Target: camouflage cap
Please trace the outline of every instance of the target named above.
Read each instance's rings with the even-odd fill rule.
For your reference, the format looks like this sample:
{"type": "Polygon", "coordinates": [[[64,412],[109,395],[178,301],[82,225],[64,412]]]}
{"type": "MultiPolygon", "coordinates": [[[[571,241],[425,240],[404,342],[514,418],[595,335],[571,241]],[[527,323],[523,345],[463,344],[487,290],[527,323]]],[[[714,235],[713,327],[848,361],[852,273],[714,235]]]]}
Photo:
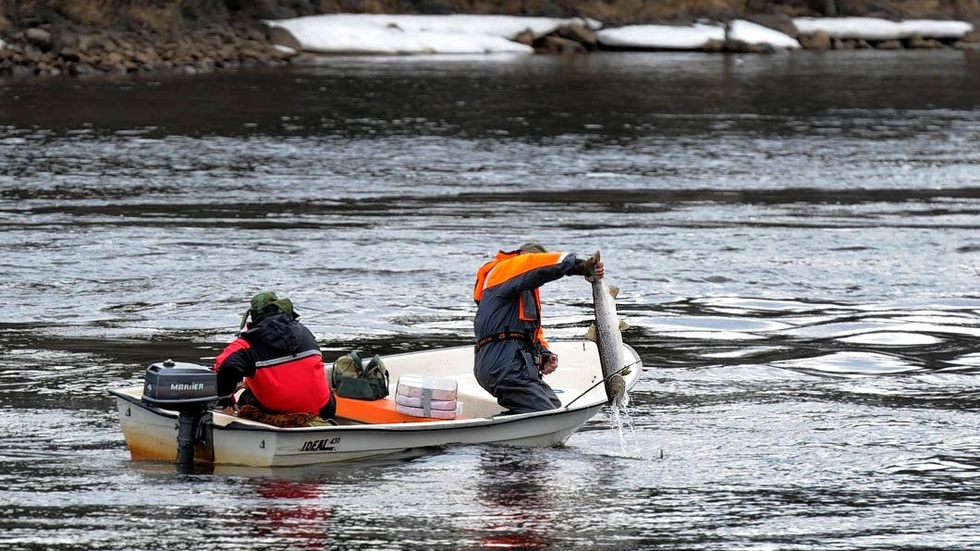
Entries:
{"type": "Polygon", "coordinates": [[[549,251],[542,245],[538,242],[534,241],[529,241],[521,245],[518,250],[523,253],[545,253],[549,251]]]}
{"type": "Polygon", "coordinates": [[[287,313],[295,320],[299,317],[294,310],[291,300],[287,298],[280,299],[273,291],[263,291],[253,296],[250,302],[250,307],[243,313],[239,327],[238,335],[240,335],[250,317],[253,323],[264,314],[272,312],[277,309],[287,313]]]}
{"type": "Polygon", "coordinates": [[[296,316],[290,299],[286,298],[279,298],[273,291],[263,291],[253,296],[250,303],[250,307],[247,313],[251,315],[253,319],[261,314],[270,312],[273,307],[290,314],[295,318],[296,316]]]}

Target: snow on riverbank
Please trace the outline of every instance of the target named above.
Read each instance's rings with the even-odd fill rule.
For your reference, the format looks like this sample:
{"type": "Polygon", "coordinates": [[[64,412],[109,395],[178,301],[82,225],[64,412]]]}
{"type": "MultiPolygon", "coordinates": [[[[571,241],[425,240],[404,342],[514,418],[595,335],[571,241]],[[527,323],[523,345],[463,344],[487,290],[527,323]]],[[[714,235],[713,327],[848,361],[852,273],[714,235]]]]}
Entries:
{"type": "MultiPolygon", "coordinates": [[[[265,22],[272,27],[285,30],[293,37],[300,50],[317,53],[410,54],[530,53],[535,50],[526,42],[545,36],[563,27],[574,25],[594,32],[598,46],[618,49],[717,50],[726,43],[741,43],[774,50],[801,48],[798,38],[746,20],[736,20],[727,24],[704,22],[688,26],[654,25],[636,25],[604,29],[599,21],[577,18],[567,19],[513,16],[333,14],[265,22]]],[[[973,24],[959,21],[909,20],[899,22],[863,17],[847,18],[797,18],[792,21],[802,36],[825,32],[830,38],[861,39],[871,41],[896,40],[915,37],[949,40],[962,38],[973,30],[973,24]]]]}
{"type": "Polygon", "coordinates": [[[503,16],[451,15],[445,16],[415,15],[340,14],[305,17],[267,22],[270,26],[283,28],[291,33],[304,51],[328,53],[416,54],[421,53],[435,53],[454,54],[467,53],[534,52],[532,47],[513,41],[520,34],[528,30],[536,38],[546,35],[564,25],[577,24],[596,29],[601,25],[593,20],[503,16]]]}
{"type": "Polygon", "coordinates": [[[637,25],[601,30],[596,33],[599,43],[606,47],[624,49],[697,50],[711,49],[712,43],[721,44],[729,40],[747,44],[764,46],[775,49],[796,49],[802,47],[796,39],[783,33],[746,20],[735,20],[728,25],[699,23],[689,26],[651,25],[637,25]]]}
{"type": "Polygon", "coordinates": [[[897,22],[888,20],[862,17],[851,17],[849,18],[797,18],[792,21],[801,34],[811,34],[821,31],[825,32],[832,38],[869,40],[873,41],[898,40],[914,37],[942,39],[957,39],[962,38],[973,30],[973,24],[959,21],[921,20],[908,20],[897,22]]]}
{"type": "Polygon", "coordinates": [[[728,27],[728,38],[732,40],[744,42],[748,44],[758,44],[765,45],[775,48],[795,49],[800,48],[800,44],[796,39],[781,32],[749,21],[741,20],[735,20],[728,27]]]}
{"type": "Polygon", "coordinates": [[[600,43],[608,47],[623,48],[641,48],[675,50],[694,50],[706,48],[711,41],[723,41],[725,37],[725,28],[714,25],[697,24],[690,26],[642,25],[634,25],[597,31],[597,37],[600,43]]]}

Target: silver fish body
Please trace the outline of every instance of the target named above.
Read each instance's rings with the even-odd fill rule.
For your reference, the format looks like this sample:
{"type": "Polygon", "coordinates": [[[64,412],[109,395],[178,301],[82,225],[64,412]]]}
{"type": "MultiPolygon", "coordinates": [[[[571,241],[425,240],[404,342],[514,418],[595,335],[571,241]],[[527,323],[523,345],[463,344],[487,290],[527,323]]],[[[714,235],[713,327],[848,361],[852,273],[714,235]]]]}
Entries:
{"type": "Polygon", "coordinates": [[[595,316],[595,324],[590,329],[587,337],[595,342],[597,346],[608,404],[618,407],[622,404],[626,386],[622,374],[626,367],[624,363],[623,343],[621,330],[622,326],[617,313],[615,299],[619,289],[609,287],[602,279],[593,278],[592,285],[595,316]]]}

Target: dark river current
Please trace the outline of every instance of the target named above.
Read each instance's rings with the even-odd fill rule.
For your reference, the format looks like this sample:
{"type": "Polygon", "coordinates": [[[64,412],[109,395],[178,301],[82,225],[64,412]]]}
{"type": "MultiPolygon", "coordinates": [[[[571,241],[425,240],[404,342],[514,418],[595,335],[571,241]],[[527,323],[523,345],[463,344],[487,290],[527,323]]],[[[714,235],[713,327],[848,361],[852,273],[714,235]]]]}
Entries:
{"type": "MultiPolygon", "coordinates": [[[[980,547],[980,54],[943,52],[798,52],[790,55],[608,54],[572,57],[332,57],[315,66],[210,75],[0,82],[0,549],[424,549],[945,550],[980,547]],[[219,469],[213,473],[177,474],[173,466],[131,462],[108,389],[139,383],[148,364],[168,358],[207,364],[232,337],[250,295],[267,288],[289,296],[331,360],[352,347],[380,354],[471,343],[474,271],[490,256],[529,239],[582,255],[601,250],[625,322],[624,339],[642,355],[646,369],[622,418],[603,412],[560,448],[454,447],[402,462],[275,470],[219,469]]],[[[552,340],[581,336],[592,314],[590,287],[579,278],[566,278],[542,289],[547,333],[552,340]]]]}

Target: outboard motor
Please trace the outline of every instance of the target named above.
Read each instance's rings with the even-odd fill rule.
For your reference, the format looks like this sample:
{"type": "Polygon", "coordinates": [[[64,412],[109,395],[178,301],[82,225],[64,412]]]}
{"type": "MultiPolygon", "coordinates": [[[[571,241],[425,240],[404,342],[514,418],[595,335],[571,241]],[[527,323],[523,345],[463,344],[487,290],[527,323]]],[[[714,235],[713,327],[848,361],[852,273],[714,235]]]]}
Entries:
{"type": "Polygon", "coordinates": [[[163,362],[155,363],[148,368],[145,375],[142,401],[151,406],[178,412],[178,442],[177,465],[182,472],[188,472],[193,468],[196,436],[212,404],[218,400],[216,373],[207,367],[191,363],[177,362],[169,359],[163,362]]]}

